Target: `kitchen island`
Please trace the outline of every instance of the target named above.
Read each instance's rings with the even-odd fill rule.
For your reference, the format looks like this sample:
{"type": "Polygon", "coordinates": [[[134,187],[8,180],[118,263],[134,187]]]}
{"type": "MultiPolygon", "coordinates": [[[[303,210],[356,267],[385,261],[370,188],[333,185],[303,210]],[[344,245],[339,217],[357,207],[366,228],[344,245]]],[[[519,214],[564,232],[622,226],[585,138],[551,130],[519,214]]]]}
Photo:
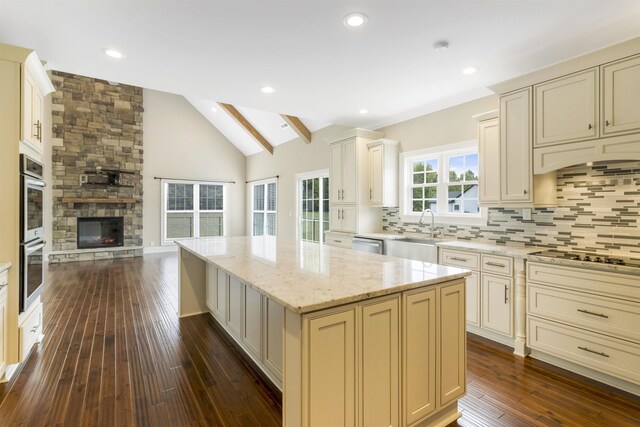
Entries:
{"type": "Polygon", "coordinates": [[[179,241],[179,313],[181,317],[210,312],[226,333],[237,342],[244,352],[283,393],[283,425],[288,426],[444,426],[459,417],[456,401],[465,394],[466,356],[464,278],[470,273],[466,270],[303,242],[266,237],[217,237],[179,241]]]}

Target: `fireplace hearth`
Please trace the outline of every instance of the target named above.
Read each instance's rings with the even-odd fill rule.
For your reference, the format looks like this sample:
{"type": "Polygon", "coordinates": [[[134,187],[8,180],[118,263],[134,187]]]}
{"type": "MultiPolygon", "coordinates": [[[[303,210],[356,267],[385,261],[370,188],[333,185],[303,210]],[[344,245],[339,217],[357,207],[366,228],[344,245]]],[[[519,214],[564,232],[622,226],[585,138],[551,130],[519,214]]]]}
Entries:
{"type": "Polygon", "coordinates": [[[124,246],[124,217],[85,217],[77,219],[77,248],[81,249],[107,248],[124,246]]]}

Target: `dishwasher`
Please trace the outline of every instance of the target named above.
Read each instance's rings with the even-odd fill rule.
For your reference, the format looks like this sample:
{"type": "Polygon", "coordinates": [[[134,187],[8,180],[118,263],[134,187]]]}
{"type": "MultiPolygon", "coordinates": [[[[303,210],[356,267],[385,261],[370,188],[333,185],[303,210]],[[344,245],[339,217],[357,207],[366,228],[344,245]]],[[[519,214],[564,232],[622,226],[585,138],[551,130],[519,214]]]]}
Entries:
{"type": "Polygon", "coordinates": [[[380,254],[384,254],[384,240],[364,237],[359,236],[355,236],[352,240],[352,249],[358,251],[380,254]]]}

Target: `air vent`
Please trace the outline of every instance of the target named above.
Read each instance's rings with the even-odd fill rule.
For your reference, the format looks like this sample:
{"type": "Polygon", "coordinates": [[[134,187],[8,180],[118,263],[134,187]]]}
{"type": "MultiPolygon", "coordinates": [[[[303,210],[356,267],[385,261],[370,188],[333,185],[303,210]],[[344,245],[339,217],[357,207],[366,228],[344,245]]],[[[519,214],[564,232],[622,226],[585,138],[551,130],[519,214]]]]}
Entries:
{"type": "Polygon", "coordinates": [[[289,124],[285,122],[284,122],[280,124],[280,127],[283,129],[289,128],[289,124]]]}

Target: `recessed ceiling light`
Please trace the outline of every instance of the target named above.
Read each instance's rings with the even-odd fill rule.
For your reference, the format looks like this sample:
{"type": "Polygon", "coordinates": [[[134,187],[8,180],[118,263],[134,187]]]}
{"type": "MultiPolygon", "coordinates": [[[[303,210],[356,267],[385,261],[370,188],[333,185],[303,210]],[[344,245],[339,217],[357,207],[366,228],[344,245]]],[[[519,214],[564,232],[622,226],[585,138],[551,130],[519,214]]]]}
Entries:
{"type": "Polygon", "coordinates": [[[355,28],[360,27],[366,24],[367,20],[367,16],[360,12],[354,12],[354,13],[347,14],[343,20],[344,25],[350,28],[355,28]]]}
{"type": "Polygon", "coordinates": [[[269,86],[265,86],[261,88],[261,91],[264,93],[268,93],[268,94],[276,92],[275,91],[275,89],[273,87],[269,86]]]}
{"type": "Polygon", "coordinates": [[[106,49],[103,49],[103,53],[108,56],[112,58],[118,59],[122,59],[124,56],[121,52],[115,49],[108,48],[104,48],[106,49]]]}
{"type": "Polygon", "coordinates": [[[367,114],[368,112],[368,110],[366,109],[360,109],[359,112],[361,114],[367,114]]]}
{"type": "Polygon", "coordinates": [[[469,75],[473,74],[478,70],[474,67],[467,67],[463,69],[462,73],[465,75],[469,75]]]}
{"type": "Polygon", "coordinates": [[[218,111],[216,107],[211,107],[212,112],[214,112],[214,113],[218,111]]]}
{"type": "Polygon", "coordinates": [[[436,42],[433,46],[434,51],[438,54],[442,54],[446,52],[447,51],[449,47],[449,43],[446,41],[438,41],[440,42],[436,42]]]}

